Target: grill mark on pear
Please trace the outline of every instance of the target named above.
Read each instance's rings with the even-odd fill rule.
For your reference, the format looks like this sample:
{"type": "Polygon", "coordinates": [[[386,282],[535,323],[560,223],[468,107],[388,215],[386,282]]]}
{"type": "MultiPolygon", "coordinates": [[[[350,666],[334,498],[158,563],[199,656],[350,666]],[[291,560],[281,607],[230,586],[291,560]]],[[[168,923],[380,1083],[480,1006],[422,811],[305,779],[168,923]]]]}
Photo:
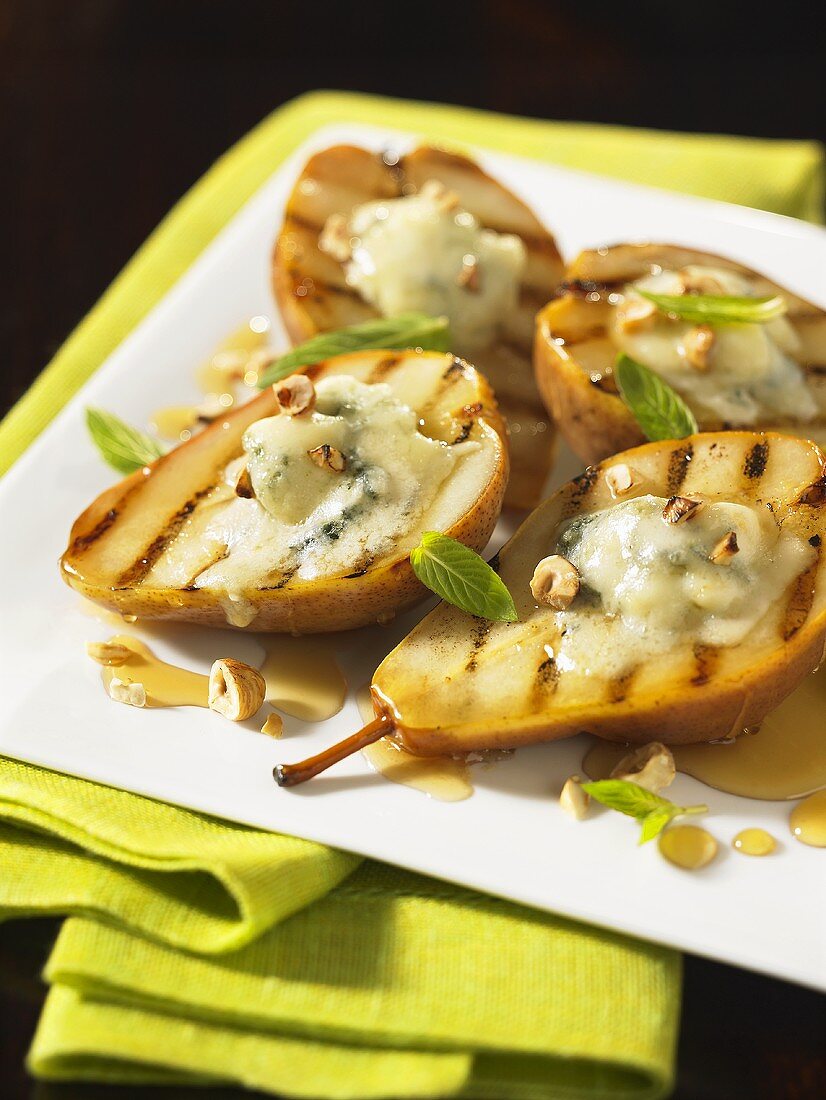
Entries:
{"type": "Polygon", "coordinates": [[[826,503],[826,475],[819,478],[803,490],[795,503],[799,505],[803,505],[820,506],[826,503]]]}
{"type": "Polygon", "coordinates": [[[586,468],[585,472],[571,481],[572,490],[564,502],[560,519],[567,519],[583,507],[591,493],[599,477],[601,467],[595,466],[586,468]]]}
{"type": "Polygon", "coordinates": [[[400,355],[392,355],[380,360],[371,371],[366,381],[369,384],[379,382],[386,378],[398,365],[403,357],[400,355]]]}
{"type": "Polygon", "coordinates": [[[157,536],[133,563],[119,575],[116,581],[116,586],[133,587],[140,584],[186,521],[193,513],[200,502],[214,490],[214,483],[197,492],[176,512],[168,519],[157,536]]]}
{"type": "Polygon", "coordinates": [[[667,476],[667,485],[670,497],[677,495],[687,475],[689,466],[693,456],[693,447],[690,443],[673,450],[670,455],[667,476]]]}
{"type": "Polygon", "coordinates": [[[554,657],[546,656],[537,667],[533,683],[532,694],[535,706],[541,705],[541,701],[548,696],[556,692],[561,672],[554,657]]]}
{"type": "Polygon", "coordinates": [[[805,623],[813,605],[816,583],[822,551],[822,547],[819,542],[815,547],[815,558],[811,565],[797,577],[793,583],[781,626],[781,634],[784,641],[789,641],[805,623]]]}
{"type": "Polygon", "coordinates": [[[69,555],[77,554],[87,549],[103,535],[113,524],[118,517],[119,513],[118,509],[112,508],[105,515],[92,530],[85,534],[77,536],[71,544],[69,551],[69,555]]]}
{"type": "Polygon", "coordinates": [[[479,658],[490,634],[491,626],[490,621],[482,620],[475,628],[473,632],[471,646],[471,651],[465,666],[465,671],[471,673],[475,671],[478,665],[479,658]]]}
{"type": "Polygon", "coordinates": [[[719,663],[721,655],[719,647],[697,643],[693,649],[695,669],[690,682],[696,686],[702,686],[710,681],[719,663]]]}
{"type": "Polygon", "coordinates": [[[312,233],[318,234],[323,229],[322,225],[306,217],[291,210],[289,210],[286,214],[282,232],[287,231],[293,226],[297,228],[304,229],[312,233]]]}
{"type": "Polygon", "coordinates": [[[639,670],[639,666],[634,666],[619,676],[614,678],[607,683],[607,690],[609,702],[613,704],[617,704],[625,700],[629,693],[634,680],[639,670]]]}
{"type": "Polygon", "coordinates": [[[745,477],[751,480],[760,479],[765,471],[769,455],[769,443],[765,441],[756,444],[751,448],[746,457],[743,468],[743,473],[745,477]]]}
{"type": "Polygon", "coordinates": [[[211,559],[206,562],[206,564],[199,565],[195,573],[191,575],[184,586],[182,587],[184,591],[192,591],[197,589],[196,581],[199,576],[208,569],[229,557],[229,550],[228,546],[224,545],[217,548],[211,559]]]}

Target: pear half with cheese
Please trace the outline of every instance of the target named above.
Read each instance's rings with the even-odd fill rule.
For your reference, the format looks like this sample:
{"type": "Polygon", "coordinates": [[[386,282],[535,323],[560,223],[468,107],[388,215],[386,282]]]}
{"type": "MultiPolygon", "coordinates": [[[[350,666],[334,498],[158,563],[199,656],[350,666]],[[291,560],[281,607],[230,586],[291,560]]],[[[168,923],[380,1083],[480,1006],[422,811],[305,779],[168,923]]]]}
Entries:
{"type": "Polygon", "coordinates": [[[289,199],[273,258],[274,292],[290,336],[296,343],[318,333],[412,310],[449,317],[453,352],[472,361],[491,383],[511,433],[511,476],[505,502],[521,508],[537,504],[553,458],[553,430],[534,383],[531,355],[535,314],[557,287],[563,265],[553,237],[522,201],[468,158],[425,146],[408,154],[378,153],[343,144],[313,155],[303,169],[289,199]]]}
{"type": "Polygon", "coordinates": [[[449,354],[373,351],[336,357],[272,387],[160,459],[104,492],[75,522],[61,563],[64,580],[85,596],[124,615],[302,634],[342,630],[384,620],[426,595],[410,566],[409,554],[425,530],[439,529],[479,551],[487,543],[501,508],[508,467],[504,427],[488,383],[472,367],[449,354]]]}
{"type": "Polygon", "coordinates": [[[680,442],[653,443],[619,454],[564,486],[534,512],[500,553],[498,570],[515,601],[520,621],[509,623],[474,619],[444,603],[431,612],[376,670],[372,690],[377,713],[409,750],[426,756],[505,748],[566,737],[585,731],[619,742],[702,742],[731,737],[759,723],[822,659],[826,634],[826,576],[823,554],[826,520],[824,456],[814,443],[773,433],[702,433],[680,442]]]}
{"type": "Polygon", "coordinates": [[[621,400],[612,371],[618,352],[623,352],[660,375],[690,406],[702,431],[729,428],[779,430],[826,443],[826,312],[733,260],[679,246],[652,244],[626,244],[581,253],[567,269],[560,294],[537,317],[535,364],[537,382],[546,405],[572,449],[584,462],[596,462],[644,440],[638,424],[621,400]],[[716,296],[765,297],[781,296],[787,304],[786,314],[764,324],[700,325],[666,316],[637,292],[641,289],[665,295],[699,294],[716,296]]]}

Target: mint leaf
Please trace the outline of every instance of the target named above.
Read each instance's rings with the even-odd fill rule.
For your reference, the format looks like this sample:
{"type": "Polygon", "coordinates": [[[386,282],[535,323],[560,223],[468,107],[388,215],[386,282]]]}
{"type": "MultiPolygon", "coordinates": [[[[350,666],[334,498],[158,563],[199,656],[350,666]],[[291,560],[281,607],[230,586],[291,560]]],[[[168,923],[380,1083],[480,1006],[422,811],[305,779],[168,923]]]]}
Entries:
{"type": "Polygon", "coordinates": [[[258,386],[264,388],[285,377],[302,367],[315,364],[345,353],[367,350],[401,350],[415,348],[440,352],[449,352],[451,339],[447,317],[434,317],[416,312],[408,312],[394,317],[380,318],[327,333],[321,333],[298,345],[277,360],[259,377],[258,386]]]}
{"type": "Polygon", "coordinates": [[[622,399],[633,415],[648,440],[654,441],[684,438],[697,432],[698,426],[694,415],[679,395],[654,372],[621,352],[617,357],[614,372],[622,399]]]}
{"type": "Polygon", "coordinates": [[[679,812],[679,807],[669,803],[669,805],[652,811],[643,818],[641,823],[642,827],[638,843],[641,845],[648,842],[658,836],[662,831],[679,812]]]}
{"type": "Polygon", "coordinates": [[[518,617],[511,594],[497,573],[476,553],[456,540],[437,532],[430,531],[423,535],[420,545],[411,551],[410,561],[417,578],[427,587],[443,599],[472,615],[498,621],[516,621],[518,617]]]}
{"type": "Polygon", "coordinates": [[[606,779],[583,784],[583,789],[600,803],[636,819],[642,819],[652,812],[673,804],[654,793],[628,780],[614,779],[606,779]]]}
{"type": "Polygon", "coordinates": [[[86,422],[89,433],[104,460],[116,470],[124,474],[128,474],[151,463],[165,453],[162,445],[157,439],[127,424],[114,414],[98,408],[88,407],[86,411],[86,422]]]}
{"type": "Polygon", "coordinates": [[[646,843],[658,835],[677,816],[707,812],[707,806],[701,805],[682,807],[628,780],[613,779],[583,783],[582,789],[597,801],[608,807],[640,821],[642,826],[639,843],[646,843]]]}
{"type": "Polygon", "coordinates": [[[635,287],[636,292],[656,306],[662,312],[674,317],[694,323],[719,324],[760,324],[773,320],[786,312],[787,304],[783,296],[760,297],[720,296],[687,294],[683,295],[661,295],[635,287]]]}

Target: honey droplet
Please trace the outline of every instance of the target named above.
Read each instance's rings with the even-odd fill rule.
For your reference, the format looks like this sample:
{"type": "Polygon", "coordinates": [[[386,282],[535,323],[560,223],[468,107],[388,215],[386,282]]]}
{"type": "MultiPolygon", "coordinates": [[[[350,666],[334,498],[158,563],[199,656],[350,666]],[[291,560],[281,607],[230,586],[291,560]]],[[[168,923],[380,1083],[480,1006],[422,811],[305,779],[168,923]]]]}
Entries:
{"type": "Polygon", "coordinates": [[[790,815],[790,828],[792,833],[799,842],[815,847],[826,847],[826,789],[813,794],[795,806],[790,815]]]}
{"type": "Polygon", "coordinates": [[[751,856],[765,856],[775,851],[777,844],[775,838],[764,829],[757,827],[751,827],[741,831],[733,838],[732,845],[739,853],[751,856]]]}
{"type": "Polygon", "coordinates": [[[668,829],[659,835],[658,846],[661,853],[669,862],[683,869],[694,870],[704,867],[715,858],[718,848],[716,839],[703,828],[689,825],[677,825],[668,829]]]}

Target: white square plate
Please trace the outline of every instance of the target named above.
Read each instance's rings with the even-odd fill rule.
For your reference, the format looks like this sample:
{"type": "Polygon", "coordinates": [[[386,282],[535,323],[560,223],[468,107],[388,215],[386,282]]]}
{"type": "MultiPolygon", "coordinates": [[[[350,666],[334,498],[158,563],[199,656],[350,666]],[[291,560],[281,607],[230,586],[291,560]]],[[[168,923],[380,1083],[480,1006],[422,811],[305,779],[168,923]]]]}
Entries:
{"type": "MultiPolygon", "coordinates": [[[[87,439],[82,412],[89,403],[115,411],[134,423],[145,423],[155,406],[194,400],[193,370],[226,334],[252,314],[269,314],[282,340],[269,289],[269,256],[286,197],[308,152],[349,140],[377,148],[413,137],[359,126],[335,126],[320,130],[275,173],[18,462],[0,486],[5,532],[0,546],[3,694],[0,753],[266,829],[304,836],[555,912],[807,984],[826,986],[824,853],[797,843],[788,832],[788,804],[751,801],[711,791],[690,778],[677,777],[673,797],[684,804],[709,801],[708,827],[722,843],[719,857],[701,873],[688,874],[664,862],[653,845],[637,848],[635,824],[617,814],[602,812],[583,824],[570,821],[555,802],[564,777],[580,769],[583,739],[525,749],[489,768],[474,768],[475,796],[461,803],[441,803],[376,776],[359,755],[302,788],[280,791],[271,779],[274,763],[304,758],[360,726],[353,692],[367,681],[379,660],[421,614],[420,609],[392,627],[349,634],[342,662],[353,690],[341,714],[316,727],[288,718],[285,738],[277,742],[197,709],[139,711],[111,703],[101,689],[99,670],[83,655],[86,640],[109,636],[112,628],[90,617],[58,576],[57,563],[73,519],[112,479],[87,439]],[[741,858],[727,844],[746,825],[762,825],[780,838],[780,852],[766,860],[741,858]]],[[[738,207],[669,194],[479,150],[481,163],[526,199],[553,230],[565,257],[589,246],[634,239],[666,240],[721,252],[763,270],[791,289],[826,305],[826,232],[803,223],[738,207]]],[[[247,660],[259,652],[254,639],[180,627],[150,639],[159,655],[207,672],[211,659],[229,652],[247,660]]],[[[575,472],[573,459],[564,456],[553,478],[556,485],[575,472]]]]}

